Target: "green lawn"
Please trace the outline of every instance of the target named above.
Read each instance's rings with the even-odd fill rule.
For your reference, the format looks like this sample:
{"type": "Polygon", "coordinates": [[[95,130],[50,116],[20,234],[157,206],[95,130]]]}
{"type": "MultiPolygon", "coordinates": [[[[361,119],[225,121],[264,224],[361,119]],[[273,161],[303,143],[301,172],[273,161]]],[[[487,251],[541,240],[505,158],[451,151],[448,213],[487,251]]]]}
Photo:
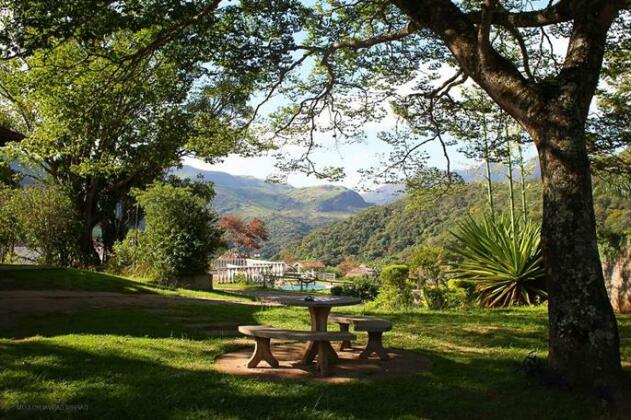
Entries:
{"type": "MultiPolygon", "coordinates": [[[[268,323],[279,326],[305,327],[309,324],[306,311],[299,308],[266,307],[236,303],[218,305],[184,304],[161,311],[134,309],[87,309],[72,313],[31,317],[0,326],[0,418],[4,409],[8,417],[119,418],[380,418],[458,418],[502,419],[539,418],[562,419],[608,418],[607,408],[600,402],[542,386],[525,377],[518,369],[519,363],[533,350],[545,358],[546,338],[546,308],[485,311],[479,310],[445,312],[419,311],[379,314],[394,321],[395,329],[386,335],[386,345],[416,351],[430,358],[435,366],[430,372],[402,378],[346,384],[328,385],[305,382],[269,381],[233,377],[215,372],[212,363],[218,355],[235,347],[233,339],[209,339],[194,328],[195,322],[202,320],[210,322],[268,323]],[[41,411],[42,407],[56,407],[65,411],[41,411]],[[13,336],[29,337],[12,341],[13,336]]],[[[0,288],[81,288],[81,278],[85,275],[88,290],[113,290],[130,293],[155,289],[141,282],[72,270],[42,270],[12,274],[11,281],[1,272],[0,288]]],[[[631,317],[623,315],[620,319],[624,363],[627,369],[631,369],[631,317]]],[[[350,310],[363,311],[362,306],[350,310]]],[[[187,293],[175,290],[170,294],[187,293]]]]}

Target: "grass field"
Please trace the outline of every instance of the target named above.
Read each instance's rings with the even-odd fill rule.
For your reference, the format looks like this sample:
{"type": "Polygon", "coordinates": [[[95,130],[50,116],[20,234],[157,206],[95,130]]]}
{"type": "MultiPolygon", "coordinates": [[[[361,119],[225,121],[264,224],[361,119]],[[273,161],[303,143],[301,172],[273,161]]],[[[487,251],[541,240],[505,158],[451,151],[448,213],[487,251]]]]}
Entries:
{"type": "MultiPolygon", "coordinates": [[[[386,418],[573,419],[606,418],[611,416],[602,402],[540,385],[524,375],[519,368],[521,361],[532,351],[545,358],[546,340],[546,316],[545,307],[486,311],[478,310],[436,312],[424,310],[379,314],[394,321],[395,329],[386,335],[386,345],[418,352],[433,360],[433,371],[402,378],[346,384],[327,385],[308,382],[266,381],[228,376],[212,370],[214,358],[236,347],[233,338],[209,338],[194,327],[200,322],[268,323],[277,326],[306,328],[308,324],[307,312],[301,309],[252,305],[236,302],[221,304],[184,304],[155,309],[119,308],[85,308],[66,314],[33,315],[0,324],[0,413],[12,418],[54,417],[71,418],[315,418],[386,418]]],[[[153,293],[226,299],[226,294],[159,289],[145,283],[119,277],[73,270],[44,270],[10,271],[0,271],[0,290],[31,289],[99,290],[126,293],[153,293]]],[[[631,316],[620,316],[622,354],[626,370],[631,371],[631,316]]],[[[349,310],[364,311],[360,305],[349,310]]]]}

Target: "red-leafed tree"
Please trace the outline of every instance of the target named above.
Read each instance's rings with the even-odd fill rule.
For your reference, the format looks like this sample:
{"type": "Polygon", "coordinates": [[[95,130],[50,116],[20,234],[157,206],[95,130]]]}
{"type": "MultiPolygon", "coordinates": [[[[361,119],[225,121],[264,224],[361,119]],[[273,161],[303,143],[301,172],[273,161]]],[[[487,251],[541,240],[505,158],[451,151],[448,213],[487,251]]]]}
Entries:
{"type": "Polygon", "coordinates": [[[228,215],[221,218],[218,222],[218,226],[224,233],[224,241],[230,244],[253,250],[259,249],[264,241],[268,240],[268,233],[264,222],[258,218],[253,218],[248,222],[236,215],[228,215]]]}

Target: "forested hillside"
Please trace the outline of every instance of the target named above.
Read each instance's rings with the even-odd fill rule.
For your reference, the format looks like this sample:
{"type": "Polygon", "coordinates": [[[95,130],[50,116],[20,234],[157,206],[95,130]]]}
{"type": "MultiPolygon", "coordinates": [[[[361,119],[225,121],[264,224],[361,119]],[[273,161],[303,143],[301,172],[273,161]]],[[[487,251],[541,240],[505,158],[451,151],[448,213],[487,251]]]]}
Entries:
{"type": "MultiPolygon", "coordinates": [[[[345,256],[355,256],[364,261],[372,261],[384,258],[403,257],[417,246],[426,243],[434,243],[443,244],[451,240],[450,230],[468,214],[473,215],[489,210],[485,188],[479,182],[464,185],[462,190],[431,202],[419,203],[410,198],[403,198],[392,203],[367,209],[345,220],[314,230],[291,249],[300,257],[321,259],[328,264],[337,264],[343,260],[345,256]]],[[[595,194],[595,209],[602,236],[614,236],[620,232],[628,231],[631,226],[631,199],[622,197],[615,194],[597,190],[595,194]]],[[[537,219],[541,217],[540,200],[540,185],[538,181],[529,181],[527,187],[527,205],[529,217],[537,219]]],[[[496,184],[495,208],[508,211],[508,193],[505,185],[496,184]]],[[[516,211],[521,214],[521,197],[516,193],[516,211]]]]}

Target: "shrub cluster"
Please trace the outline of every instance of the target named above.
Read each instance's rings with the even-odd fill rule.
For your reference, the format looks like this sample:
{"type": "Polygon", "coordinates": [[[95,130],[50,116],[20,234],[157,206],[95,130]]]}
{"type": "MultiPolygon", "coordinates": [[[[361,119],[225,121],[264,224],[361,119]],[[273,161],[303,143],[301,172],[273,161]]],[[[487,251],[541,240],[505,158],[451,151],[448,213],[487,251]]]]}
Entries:
{"type": "Polygon", "coordinates": [[[7,187],[3,187],[0,183],[0,263],[10,256],[11,251],[17,240],[17,232],[16,227],[17,223],[15,213],[11,207],[15,190],[7,187]]]}
{"type": "Polygon", "coordinates": [[[442,285],[446,282],[448,269],[447,262],[447,250],[442,247],[438,246],[422,245],[417,248],[410,262],[410,277],[416,280],[417,287],[421,288],[429,286],[438,286],[442,285]]]}
{"type": "Polygon", "coordinates": [[[372,301],[377,297],[380,286],[380,282],[378,278],[374,277],[357,277],[350,279],[345,279],[349,281],[340,286],[335,286],[330,289],[330,293],[333,295],[341,295],[358,297],[362,299],[362,301],[372,301]]]}
{"type": "Polygon", "coordinates": [[[422,294],[423,304],[429,309],[433,310],[456,309],[464,307],[468,303],[468,299],[466,290],[460,287],[438,286],[426,287],[422,289],[422,294]]]}
{"type": "Polygon", "coordinates": [[[124,239],[113,244],[113,257],[107,260],[108,270],[117,273],[122,273],[139,277],[148,276],[150,272],[149,255],[147,246],[143,244],[144,239],[144,233],[136,228],[129,231],[124,239]]]}
{"type": "Polygon", "coordinates": [[[408,265],[399,264],[386,266],[381,272],[381,276],[382,286],[378,294],[376,299],[372,302],[372,306],[390,310],[404,308],[412,305],[413,299],[412,288],[408,281],[409,269],[408,265]]]}
{"type": "Polygon", "coordinates": [[[207,207],[208,197],[189,185],[180,186],[157,182],[150,186],[145,190],[136,190],[132,193],[145,213],[145,232],[130,231],[125,240],[114,245],[115,261],[113,265],[116,269],[142,275],[163,283],[172,283],[184,277],[202,274],[207,270],[210,256],[220,245],[220,233],[216,227],[216,215],[207,207]]]}
{"type": "Polygon", "coordinates": [[[31,186],[21,189],[3,188],[0,192],[0,256],[3,260],[17,242],[39,252],[39,263],[64,266],[72,265],[77,257],[77,238],[79,234],[79,225],[74,216],[74,212],[71,200],[61,188],[54,186],[31,186]]]}

